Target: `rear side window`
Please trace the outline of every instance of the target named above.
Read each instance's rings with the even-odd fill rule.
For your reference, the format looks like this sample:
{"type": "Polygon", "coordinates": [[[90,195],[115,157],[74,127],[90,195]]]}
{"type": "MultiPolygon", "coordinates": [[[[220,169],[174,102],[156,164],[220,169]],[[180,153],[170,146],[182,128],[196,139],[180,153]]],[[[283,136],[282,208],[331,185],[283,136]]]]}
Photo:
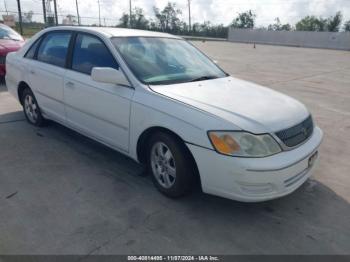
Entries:
{"type": "Polygon", "coordinates": [[[118,65],[114,58],[108,49],[102,41],[96,37],[90,35],[84,34],[78,34],[76,40],[73,53],[72,62],[72,69],[76,71],[90,75],[93,67],[109,67],[113,68],[118,69],[118,65]]]}
{"type": "Polygon", "coordinates": [[[46,35],[41,44],[38,51],[37,60],[54,65],[58,66],[63,67],[65,66],[66,60],[71,34],[70,32],[53,32],[46,35]]]}
{"type": "Polygon", "coordinates": [[[39,38],[29,49],[25,55],[26,58],[33,59],[38,46],[39,46],[40,40],[39,38]]]}

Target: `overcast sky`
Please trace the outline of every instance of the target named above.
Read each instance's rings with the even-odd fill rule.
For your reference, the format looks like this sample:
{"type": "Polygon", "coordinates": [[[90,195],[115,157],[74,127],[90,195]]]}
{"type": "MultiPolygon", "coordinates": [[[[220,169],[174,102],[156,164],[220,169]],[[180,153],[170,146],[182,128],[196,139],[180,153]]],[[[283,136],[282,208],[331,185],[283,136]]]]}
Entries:
{"type": "MultiPolygon", "coordinates": [[[[303,17],[307,15],[313,15],[327,17],[335,14],[338,10],[342,11],[345,20],[350,20],[350,0],[191,0],[192,18],[193,22],[199,22],[210,21],[213,23],[218,23],[229,24],[238,13],[247,10],[252,9],[257,15],[257,26],[265,26],[273,22],[276,17],[279,17],[282,23],[289,23],[294,24],[303,17]]],[[[128,12],[129,4],[129,0],[100,0],[102,23],[106,22],[107,25],[116,24],[121,16],[123,12],[128,12]]],[[[81,17],[95,17],[91,18],[82,19],[83,23],[98,23],[98,0],[78,0],[81,17]]],[[[132,0],[132,5],[143,8],[147,16],[151,17],[153,14],[153,5],[161,9],[167,4],[168,0],[132,0]]],[[[76,15],[75,0],[57,0],[59,15],[65,15],[69,13],[76,15]]],[[[27,11],[32,10],[36,13],[42,13],[42,4],[41,0],[21,0],[23,11],[27,11]]],[[[183,12],[182,18],[188,22],[188,9],[187,0],[173,0],[183,12]]],[[[0,0],[0,8],[3,14],[5,1],[7,5],[7,9],[11,11],[17,11],[17,6],[15,0],[0,0]]],[[[34,20],[43,20],[39,14],[34,16],[34,20]]]]}

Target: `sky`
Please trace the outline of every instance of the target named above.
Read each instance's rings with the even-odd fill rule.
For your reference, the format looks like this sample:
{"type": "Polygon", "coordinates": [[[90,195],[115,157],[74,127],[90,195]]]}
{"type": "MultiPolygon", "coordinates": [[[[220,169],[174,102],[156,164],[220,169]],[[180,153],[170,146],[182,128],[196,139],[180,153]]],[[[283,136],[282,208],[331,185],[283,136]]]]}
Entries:
{"type": "MultiPolygon", "coordinates": [[[[199,22],[209,21],[215,24],[229,24],[238,13],[251,9],[257,14],[256,23],[257,26],[266,26],[274,22],[275,17],[279,17],[282,23],[289,23],[294,24],[303,17],[307,15],[312,15],[326,17],[333,15],[338,11],[342,11],[345,20],[350,20],[350,0],[191,0],[192,22],[199,22]]],[[[129,0],[100,0],[102,24],[111,25],[116,25],[123,12],[128,12],[129,8],[129,0]]],[[[82,22],[90,24],[94,23],[98,23],[98,0],[78,0],[80,16],[87,18],[82,18],[82,22]]],[[[168,0],[132,0],[132,6],[144,9],[147,17],[153,17],[153,5],[161,9],[167,4],[168,0]]],[[[35,13],[33,20],[42,21],[42,0],[21,0],[22,10],[25,12],[31,10],[35,13]]],[[[75,0],[57,0],[58,8],[58,12],[62,17],[67,14],[76,14],[75,4],[75,0]]],[[[6,1],[7,10],[13,11],[17,11],[16,0],[0,0],[0,8],[1,14],[4,14],[6,1]]],[[[188,0],[171,0],[183,11],[182,19],[188,22],[188,0]]]]}

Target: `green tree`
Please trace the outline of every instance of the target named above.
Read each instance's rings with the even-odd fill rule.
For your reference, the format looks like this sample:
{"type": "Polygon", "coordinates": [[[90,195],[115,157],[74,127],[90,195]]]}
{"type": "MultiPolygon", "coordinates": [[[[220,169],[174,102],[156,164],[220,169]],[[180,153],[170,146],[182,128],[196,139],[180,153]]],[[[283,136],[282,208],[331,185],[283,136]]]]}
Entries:
{"type": "MultiPolygon", "coordinates": [[[[145,17],[144,12],[142,8],[137,8],[137,7],[133,9],[131,16],[131,28],[142,29],[146,30],[149,29],[149,20],[145,17]]],[[[129,23],[130,15],[126,13],[123,13],[121,18],[119,20],[120,22],[118,26],[121,27],[128,27],[129,25],[129,23]]]]}
{"type": "Polygon", "coordinates": [[[350,20],[349,20],[345,22],[344,25],[344,30],[348,32],[350,32],[350,20]]]}
{"type": "Polygon", "coordinates": [[[121,19],[120,17],[118,27],[122,27],[124,28],[128,27],[129,23],[129,14],[123,13],[121,19]]]}
{"type": "Polygon", "coordinates": [[[168,3],[161,12],[158,8],[154,7],[154,11],[158,26],[158,27],[161,31],[177,33],[181,28],[181,24],[182,25],[181,21],[179,17],[182,13],[180,9],[178,9],[175,3],[172,3],[168,2],[168,3]]]}
{"type": "Polygon", "coordinates": [[[235,28],[254,28],[255,22],[256,14],[251,11],[253,10],[248,10],[248,11],[241,13],[238,14],[238,17],[235,18],[232,23],[231,26],[235,28]]]}
{"type": "Polygon", "coordinates": [[[291,25],[287,23],[288,24],[281,24],[280,20],[277,16],[277,18],[275,18],[275,23],[268,26],[268,30],[273,31],[291,31],[292,29],[291,25]]]}
{"type": "Polygon", "coordinates": [[[327,27],[327,20],[322,18],[318,18],[314,16],[306,16],[298,22],[297,22],[296,26],[296,30],[299,31],[326,31],[327,27]]]}
{"type": "Polygon", "coordinates": [[[292,26],[288,23],[287,24],[283,24],[281,28],[282,31],[291,31],[292,30],[292,26]]]}
{"type": "MultiPolygon", "coordinates": [[[[145,16],[144,11],[140,8],[134,8],[131,15],[131,27],[134,28],[148,30],[169,32],[175,34],[186,35],[190,34],[196,36],[203,36],[214,37],[227,38],[228,31],[228,27],[222,24],[216,25],[206,20],[204,23],[195,23],[191,32],[188,31],[188,24],[180,19],[181,11],[177,7],[175,3],[170,2],[163,8],[165,9],[160,10],[154,6],[154,18],[148,19],[145,16]]],[[[128,13],[123,13],[119,21],[118,27],[128,27],[130,18],[128,13]]]]}
{"type": "Polygon", "coordinates": [[[342,17],[343,17],[341,12],[339,10],[334,17],[329,17],[327,20],[327,30],[331,32],[339,32],[341,23],[342,23],[342,17]]]}
{"type": "Polygon", "coordinates": [[[214,25],[210,23],[212,22],[209,21],[207,21],[203,23],[194,23],[192,27],[192,35],[196,36],[215,37],[223,38],[227,38],[228,31],[228,27],[223,25],[224,24],[214,25]]]}
{"type": "Polygon", "coordinates": [[[342,22],[342,14],[339,10],[335,15],[325,19],[321,17],[318,18],[314,16],[308,16],[300,20],[296,25],[296,30],[301,31],[324,31],[337,32],[340,30],[340,26],[342,22]]]}
{"type": "Polygon", "coordinates": [[[140,29],[148,29],[149,27],[149,22],[147,18],[145,17],[144,12],[142,8],[135,8],[133,12],[132,13],[132,17],[131,24],[133,28],[140,29]]]}

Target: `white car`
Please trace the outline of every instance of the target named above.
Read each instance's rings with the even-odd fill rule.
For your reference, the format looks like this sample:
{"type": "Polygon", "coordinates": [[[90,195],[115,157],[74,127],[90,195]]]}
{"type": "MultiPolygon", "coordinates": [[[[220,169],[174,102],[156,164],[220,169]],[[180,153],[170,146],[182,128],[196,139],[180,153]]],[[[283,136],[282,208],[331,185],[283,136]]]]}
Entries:
{"type": "Polygon", "coordinates": [[[167,196],[178,197],[188,193],[195,183],[200,183],[203,192],[240,201],[251,202],[265,201],[289,194],[302,185],[310,176],[314,168],[323,134],[321,130],[315,125],[309,112],[301,103],[287,96],[261,86],[230,76],[204,54],[180,37],[162,33],[117,28],[67,27],[50,28],[40,32],[30,39],[20,51],[8,55],[6,63],[7,70],[6,83],[9,91],[23,106],[26,118],[32,125],[41,126],[48,119],[59,122],[132,158],[147,167],[156,187],[167,196]]]}

